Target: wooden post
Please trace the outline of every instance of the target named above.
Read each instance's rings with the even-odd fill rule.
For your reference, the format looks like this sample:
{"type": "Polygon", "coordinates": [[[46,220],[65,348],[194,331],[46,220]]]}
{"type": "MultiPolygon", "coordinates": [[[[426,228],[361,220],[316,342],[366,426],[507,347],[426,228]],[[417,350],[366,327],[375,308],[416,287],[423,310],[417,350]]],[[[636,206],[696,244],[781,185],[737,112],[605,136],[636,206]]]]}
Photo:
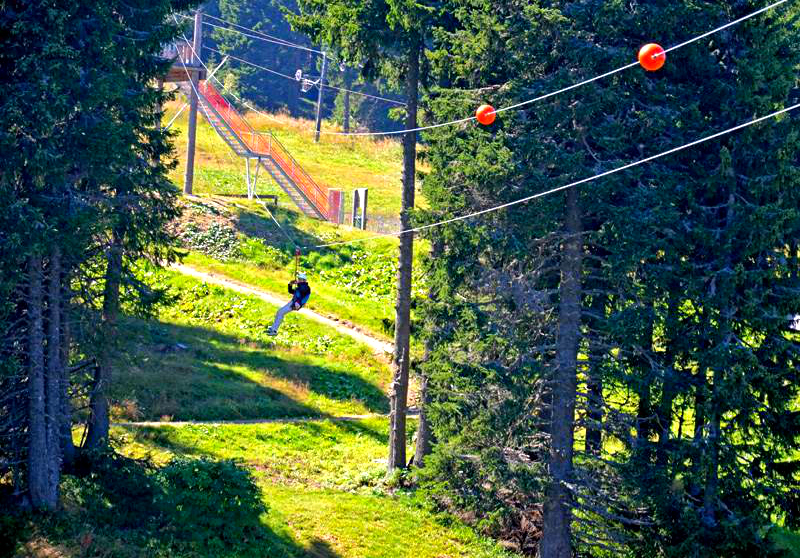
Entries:
{"type": "Polygon", "coordinates": [[[250,166],[250,158],[249,156],[245,158],[246,172],[247,196],[248,200],[251,200],[253,196],[252,189],[251,177],[250,166]]]}
{"type": "MultiPolygon", "coordinates": [[[[195,158],[196,134],[198,103],[197,89],[199,86],[199,72],[193,68],[191,74],[190,110],[189,114],[188,133],[188,140],[184,189],[184,194],[191,195],[193,191],[194,163],[195,158]]],[[[193,46],[194,52],[192,58],[193,63],[192,66],[199,66],[202,46],[203,16],[201,8],[198,8],[195,15],[194,26],[193,46]]]]}
{"type": "Polygon", "coordinates": [[[319,142],[321,129],[322,105],[327,63],[327,58],[324,52],[323,57],[321,75],[319,82],[319,87],[317,107],[316,118],[316,123],[315,142],[319,142]]]}

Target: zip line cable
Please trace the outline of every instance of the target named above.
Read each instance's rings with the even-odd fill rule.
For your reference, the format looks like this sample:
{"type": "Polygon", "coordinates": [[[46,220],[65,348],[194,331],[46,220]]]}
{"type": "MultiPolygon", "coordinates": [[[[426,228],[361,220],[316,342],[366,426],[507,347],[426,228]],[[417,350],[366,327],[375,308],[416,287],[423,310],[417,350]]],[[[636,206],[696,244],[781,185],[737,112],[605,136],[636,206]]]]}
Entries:
{"type": "Polygon", "coordinates": [[[267,72],[287,79],[292,81],[296,81],[295,76],[288,75],[266,67],[251,62],[233,55],[229,55],[211,47],[204,45],[203,44],[203,48],[210,51],[223,56],[229,56],[233,60],[250,65],[254,67],[267,72]]]}
{"type": "MultiPolygon", "coordinates": [[[[212,71],[210,76],[221,86],[224,91],[233,97],[244,106],[256,113],[270,120],[280,123],[281,121],[273,116],[258,109],[245,100],[240,97],[232,91],[220,80],[214,76],[212,71]]],[[[204,46],[208,50],[235,60],[244,62],[255,66],[267,71],[292,80],[296,80],[295,76],[289,76],[264,67],[261,67],[232,55],[228,55],[210,47],[204,46]]],[[[194,57],[208,73],[209,69],[195,50],[192,43],[188,39],[184,33],[180,33],[182,38],[192,52],[194,57]]],[[[360,95],[371,96],[366,94],[352,91],[360,95]]]]}
{"type": "Polygon", "coordinates": [[[264,208],[267,212],[278,228],[290,242],[292,244],[296,251],[300,249],[300,247],[293,239],[284,228],[278,221],[268,207],[266,203],[261,200],[257,193],[254,192],[255,195],[262,204],[264,208]]]}
{"type": "MultiPolygon", "coordinates": [[[[639,65],[637,61],[555,91],[505,107],[494,110],[494,114],[511,110],[546,99],[591,83],[632,68],[639,65]]],[[[743,22],[769,10],[774,9],[790,0],[779,0],[767,6],[709,31],[666,49],[662,55],[686,46],[711,35],[743,22]]],[[[331,135],[367,136],[392,135],[423,131],[466,122],[476,120],[476,116],[469,117],[432,125],[396,131],[382,132],[356,132],[350,133],[326,131],[320,133],[331,135]]]]}
{"type": "MultiPolygon", "coordinates": [[[[208,22],[203,22],[204,24],[215,28],[236,32],[249,37],[281,45],[300,49],[326,56],[331,59],[334,58],[330,54],[293,43],[263,33],[205,13],[203,17],[209,17],[231,26],[264,36],[264,38],[252,35],[235,29],[231,29],[208,22]]],[[[348,92],[370,98],[397,104],[406,107],[406,103],[396,100],[364,93],[324,83],[324,87],[348,92]]],[[[249,61],[229,54],[231,58],[240,62],[282,77],[295,81],[295,77],[284,74],[249,61]]],[[[225,54],[205,45],[202,47],[219,54],[225,54]]],[[[191,19],[189,16],[182,16],[186,18],[191,19]]]]}
{"type": "MultiPolygon", "coordinates": [[[[473,218],[547,196],[630,169],[707,142],[777,117],[800,107],[800,102],[790,106],[694,141],[604,172],[516,200],[464,215],[384,235],[375,235],[359,239],[308,246],[305,248],[316,249],[341,245],[347,245],[387,237],[397,237],[473,218]]],[[[750,14],[665,50],[667,52],[675,50],[751,18],[759,14],[783,4],[789,0],[779,0],[779,1],[750,14]]],[[[494,112],[500,112],[531,103],[586,84],[631,67],[636,64],[630,64],[612,71],[568,87],[512,106],[499,109],[494,112]]],[[[336,135],[386,135],[392,133],[403,133],[430,129],[472,120],[477,117],[472,117],[420,128],[395,132],[343,134],[336,135]]],[[[189,77],[190,75],[182,59],[181,64],[189,77]]],[[[197,90],[190,79],[190,83],[196,94],[197,90]]],[[[185,41],[191,46],[186,36],[182,34],[185,41]]]]}
{"type": "MultiPolygon", "coordinates": [[[[203,48],[220,55],[228,57],[239,62],[284,78],[293,81],[297,81],[296,76],[285,74],[272,69],[233,55],[229,55],[211,47],[203,45],[203,48]]],[[[400,101],[365,93],[327,84],[322,84],[323,87],[336,90],[349,92],[350,93],[378,100],[405,106],[407,104],[400,101]]]]}
{"type": "MultiPolygon", "coordinates": [[[[257,186],[254,180],[252,187],[252,193],[261,204],[272,220],[276,225],[280,231],[288,240],[292,245],[295,250],[296,257],[299,256],[300,246],[296,243],[292,237],[280,223],[276,218],[269,208],[267,203],[261,199],[257,192],[257,186]]],[[[231,154],[229,149],[225,149],[226,154],[231,163],[235,165],[236,162],[231,154]]],[[[243,173],[243,179],[248,180],[247,175],[243,173]]],[[[216,134],[214,134],[221,142],[223,140],[216,134]]],[[[228,145],[223,142],[226,148],[228,145]]],[[[257,179],[257,173],[256,175],[256,181],[257,179]]]]}
{"type": "Polygon", "coordinates": [[[401,236],[405,234],[417,232],[472,218],[500,210],[559,192],[624,171],[713,140],[789,112],[800,107],[800,102],[793,105],[747,122],[657,154],[595,175],[510,202],[460,216],[418,227],[408,229],[389,234],[372,236],[353,240],[329,243],[308,247],[313,249],[350,244],[381,238],[401,236]]]}
{"type": "MultiPolygon", "coordinates": [[[[277,220],[269,209],[267,205],[258,195],[254,184],[252,192],[263,206],[279,229],[286,237],[295,249],[295,254],[296,258],[299,257],[300,247],[277,220]]],[[[187,67],[183,60],[179,57],[180,62],[187,76],[190,85],[195,95],[200,99],[200,94],[197,88],[191,79],[191,76],[187,67]]],[[[187,38],[183,33],[182,35],[184,40],[190,45],[187,38]]],[[[201,64],[208,72],[208,68],[200,61],[201,64]]],[[[226,152],[230,158],[230,155],[226,149],[226,152]]],[[[215,70],[221,66],[221,63],[215,70]]],[[[213,77],[213,71],[210,75],[213,77]]]]}
{"type": "MultiPolygon", "coordinates": [[[[280,120],[269,114],[258,110],[233,92],[220,80],[214,76],[212,71],[211,76],[220,86],[223,90],[244,106],[264,117],[275,122],[281,123],[280,120]]],[[[195,50],[193,46],[184,33],[180,33],[182,38],[188,46],[199,64],[209,73],[209,67],[204,63],[199,55],[195,50]]],[[[186,67],[181,59],[181,63],[186,70],[186,67]]],[[[197,92],[193,84],[190,80],[193,89],[197,92]]],[[[177,23],[177,19],[173,17],[177,23]]]]}
{"type": "Polygon", "coordinates": [[[402,106],[406,106],[406,103],[396,100],[379,96],[369,94],[340,87],[327,84],[323,84],[324,87],[331,89],[348,92],[354,94],[370,98],[395,104],[402,106]]]}
{"type": "MultiPolygon", "coordinates": [[[[568,86],[509,106],[496,109],[492,112],[495,114],[511,110],[549,98],[627,70],[639,65],[637,61],[609,71],[599,75],[568,86]]],[[[784,4],[790,0],[779,0],[760,9],[692,38],[665,49],[662,56],[669,52],[682,48],[702,39],[741,23],[754,17],[784,4]]],[[[477,119],[476,115],[432,125],[394,131],[376,132],[338,132],[321,130],[321,134],[343,136],[379,136],[398,135],[407,133],[424,131],[472,121],[477,119]]],[[[182,36],[194,53],[193,47],[185,35],[182,36]]],[[[195,57],[200,58],[195,52],[195,57]]]]}
{"type": "MultiPolygon", "coordinates": [[[[780,0],[776,2],[740,18],[725,24],[712,30],[666,49],[659,56],[665,56],[667,52],[673,51],[689,45],[702,39],[717,33],[723,30],[736,25],[767,11],[775,8],[785,3],[790,0],[780,0]]],[[[503,108],[495,110],[494,114],[515,109],[533,103],[540,101],[545,99],[615,74],[639,65],[638,61],[600,75],[547,94],[503,108]]]]}
{"type": "MultiPolygon", "coordinates": [[[[304,50],[321,55],[326,54],[322,51],[318,50],[295,43],[289,41],[278,37],[273,36],[263,32],[237,24],[219,17],[204,13],[204,17],[208,17],[230,26],[234,27],[266,39],[270,39],[286,46],[304,50]]],[[[229,29],[230,31],[239,32],[232,29],[229,29]]]]}
{"type": "MultiPolygon", "coordinates": [[[[242,26],[207,13],[203,13],[203,18],[211,18],[230,26],[237,27],[248,32],[246,32],[215,24],[207,21],[203,21],[203,25],[240,34],[250,38],[284,46],[303,50],[317,54],[325,54],[321,51],[317,50],[294,43],[281,38],[272,36],[262,32],[242,26]]],[[[190,20],[195,19],[190,15],[178,14],[181,18],[190,20]]]]}
{"type": "MultiPolygon", "coordinates": [[[[177,119],[189,105],[189,103],[184,103],[173,117],[169,122],[164,129],[165,132],[170,129],[173,124],[177,119]]],[[[216,73],[227,61],[229,57],[226,56],[212,71],[208,74],[206,79],[213,78],[216,73]]],[[[207,66],[205,70],[208,70],[207,66]]]]}
{"type": "Polygon", "coordinates": [[[232,32],[240,34],[246,37],[261,41],[291,48],[293,48],[319,54],[325,54],[319,51],[291,43],[274,40],[262,37],[227,27],[218,25],[204,20],[203,25],[218,29],[232,32]]]}

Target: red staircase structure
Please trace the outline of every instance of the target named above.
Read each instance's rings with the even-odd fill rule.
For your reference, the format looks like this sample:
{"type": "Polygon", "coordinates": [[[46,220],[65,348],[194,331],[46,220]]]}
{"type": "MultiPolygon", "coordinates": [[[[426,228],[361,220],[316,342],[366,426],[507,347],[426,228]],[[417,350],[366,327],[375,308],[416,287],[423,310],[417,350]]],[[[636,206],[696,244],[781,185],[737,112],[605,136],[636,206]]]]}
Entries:
{"type": "MultiPolygon", "coordinates": [[[[297,162],[271,132],[257,132],[246,120],[209,81],[202,81],[198,89],[198,105],[204,116],[215,130],[236,154],[245,158],[248,170],[248,197],[252,197],[255,193],[258,169],[263,168],[306,215],[320,219],[340,223],[342,214],[342,196],[340,190],[330,190],[317,184],[297,162]],[[257,162],[255,180],[250,179],[250,163],[253,159],[257,162]]],[[[182,85],[184,92],[190,94],[192,90],[187,90],[187,85],[182,85]]]]}

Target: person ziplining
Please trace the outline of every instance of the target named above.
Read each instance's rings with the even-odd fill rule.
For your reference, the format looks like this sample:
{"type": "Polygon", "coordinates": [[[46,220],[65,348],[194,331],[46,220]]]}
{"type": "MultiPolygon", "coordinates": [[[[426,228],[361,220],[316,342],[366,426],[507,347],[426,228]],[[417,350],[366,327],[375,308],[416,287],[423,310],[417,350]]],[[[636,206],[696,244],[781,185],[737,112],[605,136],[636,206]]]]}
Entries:
{"type": "MultiPolygon", "coordinates": [[[[276,336],[279,328],[286,314],[292,311],[298,311],[303,308],[310,298],[311,290],[304,272],[298,272],[300,257],[301,253],[299,249],[295,249],[295,279],[288,283],[287,287],[289,294],[293,295],[291,301],[277,311],[273,324],[267,330],[268,335],[272,336],[276,336]]],[[[279,224],[273,215],[273,219],[282,231],[283,230],[279,224]]],[[[293,240],[289,237],[289,241],[293,240]]]]}
{"type": "Polygon", "coordinates": [[[293,295],[291,301],[277,311],[273,324],[267,330],[268,335],[275,336],[278,334],[278,330],[286,314],[292,311],[298,311],[303,308],[310,298],[311,290],[308,284],[306,274],[301,272],[297,275],[297,279],[292,281],[288,285],[288,292],[293,295]]]}

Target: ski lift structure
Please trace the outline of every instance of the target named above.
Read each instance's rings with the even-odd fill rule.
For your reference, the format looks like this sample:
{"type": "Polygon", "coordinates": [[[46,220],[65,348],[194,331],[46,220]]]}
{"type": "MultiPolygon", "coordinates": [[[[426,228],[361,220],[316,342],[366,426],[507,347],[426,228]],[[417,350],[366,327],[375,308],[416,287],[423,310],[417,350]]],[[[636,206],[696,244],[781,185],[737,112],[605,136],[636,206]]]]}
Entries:
{"type": "Polygon", "coordinates": [[[304,76],[302,69],[298,69],[295,73],[295,78],[300,84],[302,93],[305,93],[311,90],[312,88],[320,86],[321,78],[314,80],[308,78],[304,76]]]}

